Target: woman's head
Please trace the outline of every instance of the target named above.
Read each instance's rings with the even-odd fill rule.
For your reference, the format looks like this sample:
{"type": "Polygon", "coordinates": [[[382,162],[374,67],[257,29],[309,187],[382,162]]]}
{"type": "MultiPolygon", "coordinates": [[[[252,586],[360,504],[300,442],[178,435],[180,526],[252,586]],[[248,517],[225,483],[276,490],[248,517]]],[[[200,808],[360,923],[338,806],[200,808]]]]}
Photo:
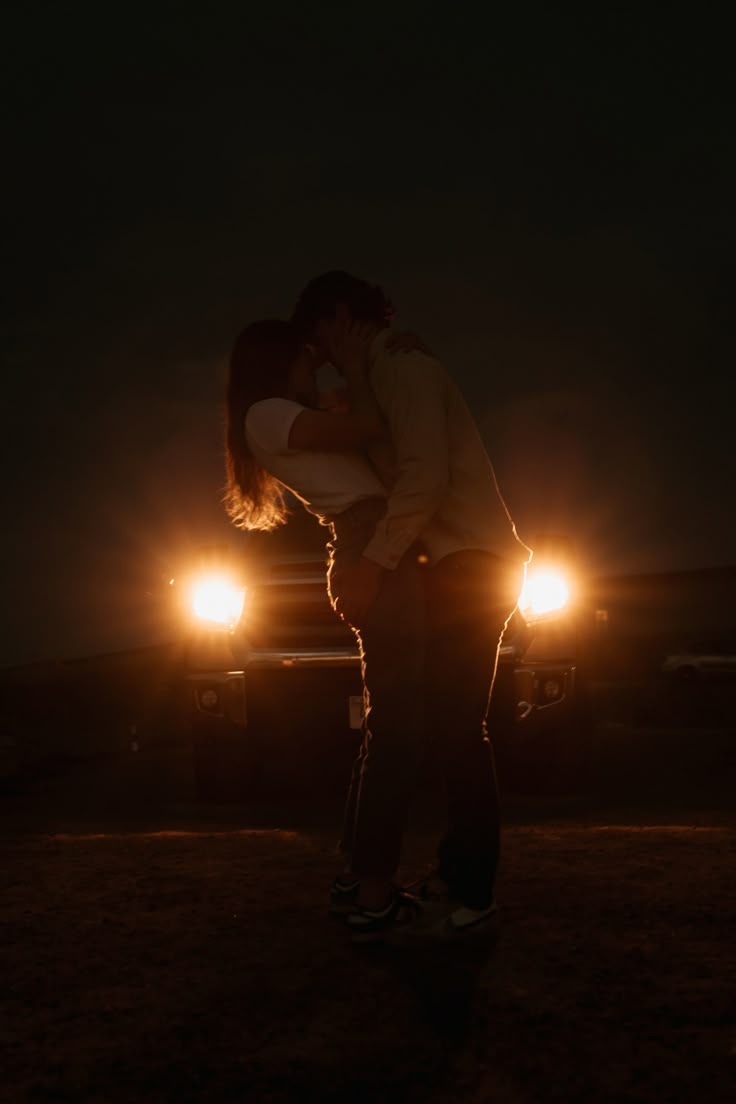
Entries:
{"type": "Polygon", "coordinates": [[[314,387],[314,367],[308,351],[304,349],[292,324],[281,320],[266,320],[253,323],[244,329],[235,341],[230,357],[226,395],[226,485],[224,499],[227,513],[238,528],[269,530],[282,523],[287,515],[283,486],[257,463],[248,445],[245,430],[245,419],[249,408],[256,402],[276,396],[295,397],[307,405],[312,402],[314,387]]]}

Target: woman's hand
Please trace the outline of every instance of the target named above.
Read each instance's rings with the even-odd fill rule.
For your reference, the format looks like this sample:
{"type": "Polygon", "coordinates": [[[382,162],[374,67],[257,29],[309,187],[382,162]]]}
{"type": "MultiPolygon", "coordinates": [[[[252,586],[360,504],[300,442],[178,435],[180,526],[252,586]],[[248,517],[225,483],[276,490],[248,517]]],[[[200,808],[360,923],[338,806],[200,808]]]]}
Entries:
{"type": "Polygon", "coordinates": [[[334,366],[340,370],[346,378],[367,377],[370,346],[376,332],[375,326],[355,320],[349,320],[337,325],[331,335],[329,345],[330,358],[334,366]]]}
{"type": "Polygon", "coordinates": [[[434,358],[433,352],[426,346],[418,335],[412,332],[402,332],[391,335],[386,342],[386,349],[390,352],[419,352],[430,357],[434,358]]]}

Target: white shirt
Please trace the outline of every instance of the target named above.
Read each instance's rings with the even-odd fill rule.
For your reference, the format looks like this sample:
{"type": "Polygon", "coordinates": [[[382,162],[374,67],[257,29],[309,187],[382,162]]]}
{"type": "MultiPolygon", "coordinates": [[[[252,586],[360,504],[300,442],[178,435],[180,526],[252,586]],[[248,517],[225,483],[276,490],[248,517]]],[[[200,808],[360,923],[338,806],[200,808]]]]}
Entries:
{"type": "Polygon", "coordinates": [[[370,377],[376,398],[387,420],[396,453],[397,479],[389,495],[386,516],[377,524],[375,533],[363,555],[389,569],[395,568],[405,551],[420,536],[431,564],[458,550],[484,550],[520,564],[529,562],[532,552],[520,539],[498,488],[492,466],[475,422],[460,392],[439,361],[417,351],[393,353],[384,348],[391,331],[381,331],[372,342],[370,377]]]}
{"type": "Polygon", "coordinates": [[[292,424],[305,407],[289,399],[274,397],[254,403],[248,410],[245,421],[246,439],[254,457],[260,465],[300,498],[310,512],[321,518],[336,516],[360,500],[374,496],[386,497],[386,489],[366,459],[361,454],[346,452],[320,452],[289,448],[288,439],[292,424]]]}

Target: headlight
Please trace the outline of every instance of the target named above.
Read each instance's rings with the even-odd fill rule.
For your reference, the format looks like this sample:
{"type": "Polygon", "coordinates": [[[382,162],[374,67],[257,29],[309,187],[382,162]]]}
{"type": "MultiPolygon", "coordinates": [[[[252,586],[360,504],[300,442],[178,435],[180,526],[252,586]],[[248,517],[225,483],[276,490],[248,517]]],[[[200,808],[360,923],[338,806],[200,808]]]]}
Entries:
{"type": "Polygon", "coordinates": [[[544,615],[559,612],[567,606],[570,600],[570,589],[567,579],[562,572],[551,570],[532,570],[529,574],[519,599],[519,608],[526,617],[540,617],[544,615]]]}
{"type": "Polygon", "coordinates": [[[191,585],[190,598],[190,611],[197,620],[228,629],[235,628],[242,616],[246,592],[245,588],[237,585],[228,577],[216,575],[211,575],[196,578],[191,585]]]}

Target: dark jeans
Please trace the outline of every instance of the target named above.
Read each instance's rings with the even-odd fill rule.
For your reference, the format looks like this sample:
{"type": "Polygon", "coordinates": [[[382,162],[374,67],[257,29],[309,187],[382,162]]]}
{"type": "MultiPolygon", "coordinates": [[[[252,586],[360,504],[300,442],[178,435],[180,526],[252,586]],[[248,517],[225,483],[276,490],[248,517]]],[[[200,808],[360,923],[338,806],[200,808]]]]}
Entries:
{"type": "Polygon", "coordinates": [[[447,830],[439,846],[438,874],[448,883],[451,895],[470,908],[486,908],[492,900],[500,847],[499,805],[491,734],[486,729],[486,719],[495,673],[500,639],[517,602],[523,581],[524,569],[481,551],[464,551],[450,555],[426,571],[427,617],[427,645],[425,677],[426,726],[442,771],[447,795],[447,830]]]}
{"type": "MultiPolygon", "coordinates": [[[[478,550],[456,553],[429,569],[418,562],[419,548],[410,549],[395,571],[386,573],[379,596],[357,633],[361,648],[366,717],[363,742],[353,770],[346,806],[341,844],[357,877],[393,878],[398,867],[404,830],[419,766],[429,740],[433,741],[445,780],[448,803],[448,828],[439,848],[439,873],[449,883],[451,894],[468,907],[484,908],[491,902],[499,852],[499,812],[492,747],[484,728],[500,638],[517,601],[524,570],[478,550]]],[[[385,504],[363,502],[334,522],[328,580],[332,600],[339,595],[340,567],[358,559],[385,504]]]]}
{"type": "MultiPolygon", "coordinates": [[[[422,694],[425,657],[425,599],[422,568],[418,561],[418,550],[411,548],[394,571],[387,572],[377,598],[357,633],[362,661],[364,720],[362,746],[354,765],[345,809],[341,848],[349,858],[351,870],[359,877],[392,878],[398,868],[404,831],[414,785],[424,749],[423,699],[422,694]]],[[[334,521],[327,582],[333,604],[340,592],[340,569],[358,560],[385,508],[385,501],[361,503],[334,521]]]]}

